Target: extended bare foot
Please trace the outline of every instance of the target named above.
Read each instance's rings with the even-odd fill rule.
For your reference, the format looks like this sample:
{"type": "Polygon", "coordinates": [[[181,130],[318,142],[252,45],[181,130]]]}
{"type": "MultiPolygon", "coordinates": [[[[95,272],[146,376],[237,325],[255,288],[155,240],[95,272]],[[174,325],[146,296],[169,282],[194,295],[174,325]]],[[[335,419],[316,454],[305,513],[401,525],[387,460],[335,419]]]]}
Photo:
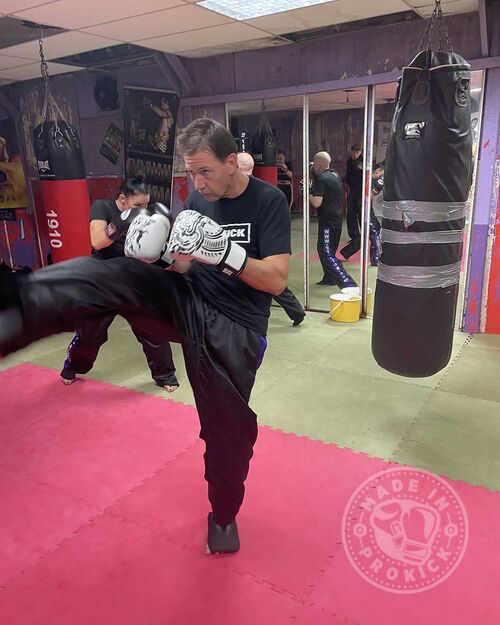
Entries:
{"type": "Polygon", "coordinates": [[[178,383],[177,385],[165,385],[164,388],[168,393],[171,393],[175,391],[179,388],[179,387],[178,383]]]}

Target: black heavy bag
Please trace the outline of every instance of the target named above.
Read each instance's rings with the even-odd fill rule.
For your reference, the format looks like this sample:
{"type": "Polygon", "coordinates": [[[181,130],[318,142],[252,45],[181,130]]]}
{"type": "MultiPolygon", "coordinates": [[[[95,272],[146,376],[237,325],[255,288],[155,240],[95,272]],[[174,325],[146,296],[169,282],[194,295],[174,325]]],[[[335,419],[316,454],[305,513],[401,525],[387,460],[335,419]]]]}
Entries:
{"type": "Polygon", "coordinates": [[[76,129],[62,119],[44,121],[34,130],[33,140],[43,198],[43,214],[38,215],[39,219],[47,223],[49,240],[52,250],[52,256],[55,262],[90,254],[89,215],[89,199],[80,141],[76,129]]]}
{"type": "Polygon", "coordinates": [[[393,373],[409,377],[423,377],[433,375],[447,365],[451,354],[455,314],[458,292],[465,220],[465,205],[470,189],[472,173],[472,137],[470,119],[470,65],[459,55],[451,52],[424,50],[403,71],[399,84],[396,105],[386,159],[381,240],[382,246],[375,297],[372,342],[373,355],[380,366],[393,373]]]}
{"type": "Polygon", "coordinates": [[[277,141],[263,109],[260,122],[256,132],[253,136],[252,141],[252,154],[255,164],[253,172],[254,176],[276,186],[277,184],[277,141]]]}

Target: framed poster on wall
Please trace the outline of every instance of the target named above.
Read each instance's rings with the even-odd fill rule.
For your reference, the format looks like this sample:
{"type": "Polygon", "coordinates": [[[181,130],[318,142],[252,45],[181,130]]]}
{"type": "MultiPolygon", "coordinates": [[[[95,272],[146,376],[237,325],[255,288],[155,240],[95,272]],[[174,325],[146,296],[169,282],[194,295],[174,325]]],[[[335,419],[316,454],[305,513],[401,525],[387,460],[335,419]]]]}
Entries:
{"type": "Polygon", "coordinates": [[[127,178],[141,173],[145,176],[152,202],[159,201],[170,206],[171,198],[172,173],[179,99],[175,92],[155,89],[130,87],[126,86],[125,91],[125,174],[127,178]]]}

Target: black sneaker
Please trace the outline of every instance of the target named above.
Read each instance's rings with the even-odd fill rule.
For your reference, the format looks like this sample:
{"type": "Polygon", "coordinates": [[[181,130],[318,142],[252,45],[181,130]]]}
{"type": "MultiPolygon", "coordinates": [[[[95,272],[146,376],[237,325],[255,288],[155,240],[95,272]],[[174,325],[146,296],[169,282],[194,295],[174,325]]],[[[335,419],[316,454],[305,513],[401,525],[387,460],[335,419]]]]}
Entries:
{"type": "Polygon", "coordinates": [[[76,375],[74,371],[72,369],[64,367],[60,374],[61,379],[64,384],[69,385],[73,383],[76,379],[76,375]]]}
{"type": "Polygon", "coordinates": [[[324,286],[326,285],[331,286],[335,286],[336,284],[335,282],[331,282],[327,280],[323,279],[316,283],[316,285],[324,286]]]}
{"type": "Polygon", "coordinates": [[[208,516],[208,520],[207,553],[212,554],[220,554],[235,553],[239,551],[240,545],[237,525],[235,520],[224,527],[222,527],[215,522],[212,511],[208,516]]]}

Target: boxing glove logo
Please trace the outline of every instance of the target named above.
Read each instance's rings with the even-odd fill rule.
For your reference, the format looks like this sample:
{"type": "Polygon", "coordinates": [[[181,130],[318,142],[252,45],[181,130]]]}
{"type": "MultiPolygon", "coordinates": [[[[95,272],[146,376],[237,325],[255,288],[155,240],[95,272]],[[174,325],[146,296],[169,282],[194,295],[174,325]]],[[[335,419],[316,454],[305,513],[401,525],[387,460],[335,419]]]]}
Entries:
{"type": "Polygon", "coordinates": [[[381,550],[389,557],[395,560],[412,564],[416,563],[421,564],[425,563],[432,553],[432,544],[439,527],[439,515],[431,506],[424,504],[419,504],[411,500],[399,500],[395,499],[382,502],[375,507],[370,518],[370,523],[377,543],[381,550]]]}
{"type": "Polygon", "coordinates": [[[355,569],[365,580],[379,588],[391,592],[402,594],[421,592],[439,584],[452,574],[459,564],[464,554],[468,539],[468,523],[466,511],[457,493],[447,481],[429,472],[408,467],[383,470],[365,481],[352,495],[344,512],[342,524],[342,540],[347,557],[355,569]]]}

